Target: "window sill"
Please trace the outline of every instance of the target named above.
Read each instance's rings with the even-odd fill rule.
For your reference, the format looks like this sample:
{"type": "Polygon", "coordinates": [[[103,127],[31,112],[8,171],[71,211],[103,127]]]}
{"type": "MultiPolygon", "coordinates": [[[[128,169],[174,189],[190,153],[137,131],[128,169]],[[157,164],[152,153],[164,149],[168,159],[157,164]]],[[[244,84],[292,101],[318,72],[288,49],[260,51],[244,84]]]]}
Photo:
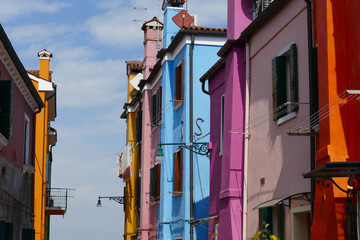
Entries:
{"type": "Polygon", "coordinates": [[[8,141],[0,132],[0,151],[3,147],[7,146],[8,142],[8,141]]]}
{"type": "Polygon", "coordinates": [[[296,112],[292,112],[283,117],[277,120],[277,122],[276,122],[278,126],[285,123],[285,122],[289,121],[294,118],[296,117],[296,112]]]}
{"type": "Polygon", "coordinates": [[[28,173],[26,174],[30,175],[35,173],[35,169],[34,166],[33,166],[29,164],[24,164],[23,167],[23,174],[28,173]]]}
{"type": "Polygon", "coordinates": [[[155,206],[160,204],[160,200],[155,200],[157,201],[151,201],[149,202],[150,206],[155,206]]]}
{"type": "Polygon", "coordinates": [[[176,111],[182,107],[183,105],[184,100],[174,100],[175,104],[174,107],[174,111],[176,111]]]}
{"type": "Polygon", "coordinates": [[[172,197],[175,198],[182,196],[183,192],[169,192],[172,193],[172,197]]]}

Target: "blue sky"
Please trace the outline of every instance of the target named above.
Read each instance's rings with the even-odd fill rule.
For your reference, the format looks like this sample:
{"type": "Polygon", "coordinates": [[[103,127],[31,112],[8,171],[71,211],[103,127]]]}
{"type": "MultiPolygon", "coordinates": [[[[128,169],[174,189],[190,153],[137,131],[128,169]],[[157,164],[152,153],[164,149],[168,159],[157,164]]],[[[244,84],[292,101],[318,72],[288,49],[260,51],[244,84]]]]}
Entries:
{"type": "MultiPolygon", "coordinates": [[[[154,15],[162,19],[161,0],[74,0],[0,0],[0,21],[19,57],[26,69],[38,69],[37,52],[46,49],[54,54],[50,66],[53,71],[53,80],[57,85],[57,120],[51,125],[58,130],[58,143],[53,149],[54,154],[52,187],[76,188],[75,197],[69,199],[68,210],[64,217],[54,215],[51,219],[51,240],[105,239],[109,240],[122,239],[123,231],[123,206],[113,201],[103,200],[103,208],[96,208],[97,196],[122,196],[123,186],[122,180],[117,177],[116,153],[122,149],[125,144],[126,122],[119,118],[126,98],[126,86],[125,60],[143,60],[143,33],[140,29],[143,22],[134,20],[150,20],[154,15]]],[[[198,15],[198,25],[210,27],[226,27],[226,0],[193,0],[188,3],[189,13],[198,15]]]]}

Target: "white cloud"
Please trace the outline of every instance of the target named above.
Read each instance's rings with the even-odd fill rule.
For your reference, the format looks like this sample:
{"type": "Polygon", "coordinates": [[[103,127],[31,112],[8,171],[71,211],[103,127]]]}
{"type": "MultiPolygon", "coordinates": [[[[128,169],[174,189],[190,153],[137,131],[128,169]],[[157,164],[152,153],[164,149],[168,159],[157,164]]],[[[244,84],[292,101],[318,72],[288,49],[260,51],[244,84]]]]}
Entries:
{"type": "Polygon", "coordinates": [[[112,46],[118,49],[121,48],[137,48],[142,47],[143,32],[140,30],[141,24],[134,23],[135,16],[134,16],[133,12],[123,8],[119,8],[114,10],[111,10],[101,15],[95,16],[91,18],[85,23],[85,27],[89,32],[99,43],[112,46]]]}
{"type": "Polygon", "coordinates": [[[19,0],[1,0],[0,7],[4,11],[0,11],[0,19],[3,21],[9,20],[17,17],[26,15],[30,15],[35,12],[52,13],[56,12],[64,8],[70,7],[71,5],[62,1],[56,1],[34,0],[25,0],[27,1],[19,0]]]}
{"type": "Polygon", "coordinates": [[[121,60],[116,60],[110,59],[102,61],[90,60],[82,59],[82,57],[78,55],[69,55],[59,60],[54,68],[54,80],[58,85],[59,106],[83,108],[90,107],[97,107],[107,105],[125,98],[120,95],[125,92],[126,87],[125,62],[121,60]]]}

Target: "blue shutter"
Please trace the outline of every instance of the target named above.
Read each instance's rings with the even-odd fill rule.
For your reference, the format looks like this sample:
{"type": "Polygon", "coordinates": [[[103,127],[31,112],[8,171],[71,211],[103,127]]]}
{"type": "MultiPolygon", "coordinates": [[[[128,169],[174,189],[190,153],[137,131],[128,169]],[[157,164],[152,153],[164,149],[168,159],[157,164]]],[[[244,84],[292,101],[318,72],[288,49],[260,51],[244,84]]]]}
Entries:
{"type": "MultiPolygon", "coordinates": [[[[299,102],[298,95],[298,76],[297,57],[297,49],[296,44],[292,44],[290,47],[290,80],[291,98],[291,102],[299,102]]],[[[292,111],[298,111],[299,107],[298,103],[296,106],[292,108],[292,111]]]]}
{"type": "Polygon", "coordinates": [[[4,81],[0,81],[0,132],[6,139],[10,139],[11,138],[12,118],[13,86],[13,85],[12,81],[6,80],[2,80],[4,81]]]}

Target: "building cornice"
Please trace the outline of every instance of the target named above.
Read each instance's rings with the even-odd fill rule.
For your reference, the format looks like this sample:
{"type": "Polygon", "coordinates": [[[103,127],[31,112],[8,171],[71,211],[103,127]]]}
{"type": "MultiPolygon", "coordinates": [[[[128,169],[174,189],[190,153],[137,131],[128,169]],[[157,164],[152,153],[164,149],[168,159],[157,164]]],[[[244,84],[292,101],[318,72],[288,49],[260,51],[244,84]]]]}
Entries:
{"type": "Polygon", "coordinates": [[[18,71],[12,60],[6,50],[2,42],[0,42],[0,59],[3,64],[7,70],[13,80],[13,81],[22,94],[24,98],[33,111],[34,111],[39,108],[39,105],[33,96],[28,87],[25,83],[22,77],[18,71]]]}

